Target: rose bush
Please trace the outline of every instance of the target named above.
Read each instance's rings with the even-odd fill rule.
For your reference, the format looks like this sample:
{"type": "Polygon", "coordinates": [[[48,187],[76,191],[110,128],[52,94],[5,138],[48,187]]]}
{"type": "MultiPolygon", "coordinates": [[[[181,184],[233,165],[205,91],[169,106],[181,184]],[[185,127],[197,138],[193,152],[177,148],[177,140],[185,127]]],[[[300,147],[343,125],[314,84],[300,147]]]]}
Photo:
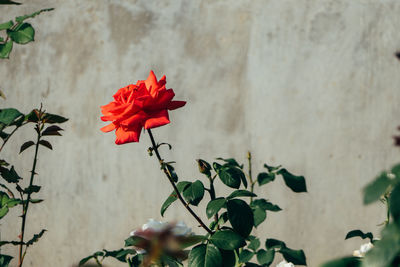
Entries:
{"type": "Polygon", "coordinates": [[[139,141],[140,131],[145,128],[152,144],[147,150],[150,156],[155,156],[173,190],[162,205],[160,212],[162,216],[173,203],[179,200],[182,205],[205,232],[200,235],[195,235],[182,223],[166,224],[152,219],[141,228],[131,233],[130,237],[125,240],[124,248],[111,251],[105,250],[96,252],[80,261],[80,266],[93,259],[101,267],[104,259],[110,257],[126,263],[131,267],[158,266],[183,266],[183,261],[187,259],[188,267],[216,267],[271,266],[278,253],[292,265],[307,265],[304,251],[289,248],[283,241],[273,238],[262,239],[252,234],[253,230],[266,220],[268,212],[277,212],[282,210],[279,206],[255,194],[255,185],[262,186],[274,181],[278,177],[282,178],[287,186],[295,193],[307,192],[305,178],[291,173],[286,168],[264,164],[264,169],[256,176],[252,175],[251,153],[247,152],[248,172],[245,173],[244,164],[240,164],[233,158],[218,158],[212,164],[202,159],[197,160],[200,173],[204,175],[199,180],[191,181],[180,180],[173,165],[175,161],[167,161],[161,155],[159,149],[162,144],[172,149],[171,145],[165,142],[157,143],[151,129],[170,123],[167,111],[184,106],[185,101],[172,101],[174,94],[173,90],[165,88],[165,76],[158,81],[152,70],[148,79],[120,89],[114,96],[114,101],[102,107],[102,121],[111,121],[111,123],[101,129],[106,132],[116,129],[116,144],[122,144],[139,141]],[[198,206],[202,200],[209,198],[205,212],[209,221],[204,221],[193,208],[198,206]],[[214,185],[218,182],[234,190],[225,196],[219,195],[214,185]],[[252,262],[253,258],[257,259],[258,265],[252,262]]]}
{"type": "Polygon", "coordinates": [[[116,130],[116,139],[115,143],[119,145],[131,142],[138,142],[142,128],[149,129],[161,126],[170,123],[168,110],[173,110],[181,107],[185,105],[186,101],[171,101],[175,95],[173,90],[165,88],[166,80],[165,74],[158,82],[153,70],[150,73],[147,79],[137,81],[136,85],[132,84],[118,90],[114,96],[114,100],[108,104],[101,107],[101,111],[104,116],[100,117],[104,121],[110,121],[112,123],[100,129],[104,132],[108,132],[116,130]]]}

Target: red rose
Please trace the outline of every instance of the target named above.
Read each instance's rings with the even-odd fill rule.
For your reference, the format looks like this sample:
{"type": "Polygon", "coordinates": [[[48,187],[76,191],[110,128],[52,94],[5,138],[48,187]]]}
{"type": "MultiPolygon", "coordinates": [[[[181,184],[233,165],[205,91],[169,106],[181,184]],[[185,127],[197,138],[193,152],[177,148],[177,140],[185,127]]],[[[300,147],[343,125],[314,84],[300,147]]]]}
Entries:
{"type": "Polygon", "coordinates": [[[132,84],[118,90],[114,96],[114,100],[108,104],[101,107],[102,116],[100,120],[113,122],[100,130],[106,132],[112,131],[116,128],[116,139],[115,143],[118,145],[131,142],[138,142],[142,128],[149,129],[161,126],[170,123],[168,110],[173,110],[181,107],[185,105],[186,101],[171,101],[175,95],[172,89],[165,89],[166,79],[165,75],[158,81],[153,71],[150,71],[149,77],[144,81],[140,80],[134,85],[132,84]]]}

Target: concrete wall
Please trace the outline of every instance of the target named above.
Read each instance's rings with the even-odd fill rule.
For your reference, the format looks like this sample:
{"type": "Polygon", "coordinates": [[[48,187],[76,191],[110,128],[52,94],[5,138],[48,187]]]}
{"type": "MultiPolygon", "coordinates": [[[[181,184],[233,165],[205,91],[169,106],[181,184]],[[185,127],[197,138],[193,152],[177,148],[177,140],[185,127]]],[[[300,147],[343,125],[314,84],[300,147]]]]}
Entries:
{"type": "MultiPolygon", "coordinates": [[[[36,29],[36,42],[25,46],[15,45],[10,60],[0,60],[0,86],[8,98],[0,102],[2,107],[14,107],[26,112],[42,103],[48,111],[62,114],[70,119],[61,138],[52,138],[54,151],[42,149],[40,153],[37,183],[44,186],[39,195],[45,199],[44,203],[32,207],[29,214],[28,237],[44,228],[48,230],[40,242],[28,251],[26,266],[73,266],[83,257],[97,250],[120,248],[130,231],[152,218],[160,219],[159,208],[172,189],[158,168],[156,160],[148,157],[146,150],[150,143],[147,134],[143,135],[140,143],[118,146],[114,145],[114,134],[100,133],[100,105],[108,103],[116,90],[139,79],[145,79],[152,68],[159,76],[167,74],[167,85],[175,90],[178,99],[189,101],[184,108],[171,113],[172,124],[153,131],[157,140],[172,143],[173,151],[162,151],[166,159],[177,161],[177,172],[187,180],[200,179],[194,158],[235,157],[244,162],[247,150],[253,151],[255,171],[260,171],[264,162],[283,165],[290,170],[306,177],[309,194],[293,194],[281,180],[256,192],[284,208],[282,212],[268,214],[268,222],[255,231],[261,236],[285,240],[290,247],[305,249],[310,267],[341,255],[350,254],[362,244],[360,240],[343,241],[347,231],[358,228],[379,233],[377,225],[384,220],[384,207],[378,204],[366,207],[362,205],[361,188],[383,169],[399,161],[399,151],[393,147],[391,138],[400,122],[400,65],[393,53],[400,48],[400,5],[399,1],[353,0],[307,0],[199,1],[99,0],[65,1],[31,0],[21,6],[0,6],[1,22],[41,8],[56,7],[54,11],[30,20],[36,29]]],[[[33,136],[33,130],[26,129],[19,132],[1,155],[15,164],[20,174],[28,177],[33,150],[17,156],[15,152],[22,143],[33,136]]],[[[14,219],[19,213],[13,212],[2,220],[1,235],[2,240],[16,238],[19,228],[14,219]]],[[[203,232],[177,203],[168,210],[163,220],[182,219],[198,233],[203,232]]],[[[196,210],[205,218],[204,206],[196,210]]],[[[2,251],[16,254],[16,250],[6,249],[2,251]]],[[[121,266],[111,261],[108,266],[121,266]]]]}

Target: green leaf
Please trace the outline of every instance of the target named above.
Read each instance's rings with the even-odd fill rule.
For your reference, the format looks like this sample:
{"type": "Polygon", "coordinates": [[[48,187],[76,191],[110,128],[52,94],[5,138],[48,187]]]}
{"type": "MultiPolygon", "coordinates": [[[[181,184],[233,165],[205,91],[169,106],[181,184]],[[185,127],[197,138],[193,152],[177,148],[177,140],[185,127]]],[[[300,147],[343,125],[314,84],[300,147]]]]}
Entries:
{"type": "Polygon", "coordinates": [[[34,236],[27,242],[26,243],[27,246],[29,246],[38,241],[43,235],[47,230],[44,229],[43,228],[39,234],[34,234],[34,236]]]}
{"type": "Polygon", "coordinates": [[[247,247],[252,250],[255,251],[259,248],[260,244],[260,242],[259,238],[258,238],[254,236],[249,236],[250,243],[249,244],[247,247]]]}
{"type": "Polygon", "coordinates": [[[11,39],[13,41],[16,43],[21,44],[26,44],[32,41],[34,41],[34,37],[35,33],[34,29],[31,24],[27,23],[23,23],[14,29],[9,29],[7,30],[7,34],[11,39]]]}
{"type": "Polygon", "coordinates": [[[21,146],[19,154],[20,153],[21,153],[25,150],[36,143],[32,142],[34,141],[28,141],[26,142],[21,146]]]}
{"type": "Polygon", "coordinates": [[[239,197],[256,197],[257,195],[247,190],[236,190],[230,194],[227,198],[228,200],[239,197]]]}
{"type": "Polygon", "coordinates": [[[10,20],[10,21],[3,23],[0,24],[0,30],[5,30],[9,29],[14,25],[13,21],[10,20]]]}
{"type": "Polygon", "coordinates": [[[264,168],[267,168],[269,172],[272,172],[280,169],[281,167],[281,165],[274,167],[275,166],[270,166],[266,164],[264,164],[264,168]]]}
{"type": "Polygon", "coordinates": [[[256,227],[262,223],[266,218],[267,217],[266,212],[265,210],[260,208],[261,207],[255,206],[257,207],[252,208],[253,213],[254,225],[256,227]]]}
{"type": "Polygon", "coordinates": [[[39,192],[41,188],[41,186],[33,185],[30,186],[24,189],[24,191],[26,194],[30,194],[39,192]]]}
{"type": "Polygon", "coordinates": [[[9,183],[18,183],[19,180],[22,179],[17,173],[14,168],[14,166],[13,166],[9,169],[8,169],[4,167],[0,167],[0,175],[9,183]]]}
{"type": "Polygon", "coordinates": [[[382,172],[375,180],[370,183],[363,189],[364,197],[364,204],[366,205],[374,202],[380,199],[381,196],[384,195],[387,189],[392,183],[391,179],[387,176],[387,172],[382,172]]]}
{"type": "Polygon", "coordinates": [[[373,239],[373,234],[371,232],[365,233],[364,233],[360,230],[353,230],[349,232],[348,232],[345,238],[345,240],[349,239],[350,238],[357,237],[361,237],[362,239],[369,238],[372,243],[373,239]]]}
{"type": "MultiPolygon", "coordinates": [[[[0,246],[11,244],[15,246],[17,246],[21,244],[21,241],[0,241],[0,246]]],[[[0,266],[2,266],[1,264],[0,266]]]]}
{"type": "Polygon", "coordinates": [[[257,261],[262,265],[269,265],[273,262],[275,254],[275,250],[272,249],[267,251],[263,249],[260,249],[257,253],[257,261]]]}
{"type": "Polygon", "coordinates": [[[57,135],[55,136],[60,136],[62,135],[58,132],[60,131],[64,130],[63,129],[56,125],[52,125],[48,127],[42,132],[42,136],[50,135],[52,136],[57,135]]]}
{"type": "Polygon", "coordinates": [[[129,266],[132,267],[139,267],[143,266],[141,265],[144,259],[144,255],[142,254],[138,254],[136,255],[132,258],[129,261],[129,266]]]}
{"type": "Polygon", "coordinates": [[[286,247],[282,247],[278,252],[279,252],[282,254],[286,261],[291,262],[295,265],[306,265],[306,258],[304,253],[303,250],[293,250],[286,247]]]}
{"type": "Polygon", "coordinates": [[[8,255],[6,255],[0,254],[0,266],[3,267],[8,267],[10,262],[10,261],[14,258],[8,255]]]}
{"type": "Polygon", "coordinates": [[[125,247],[134,246],[142,247],[142,245],[148,243],[149,241],[139,236],[131,236],[125,240],[125,247]]]}
{"type": "Polygon", "coordinates": [[[251,260],[251,259],[254,255],[256,253],[249,251],[251,250],[244,249],[244,251],[243,249],[239,255],[239,263],[245,263],[251,260]]]}
{"type": "Polygon", "coordinates": [[[46,12],[54,10],[54,8],[46,8],[48,9],[44,9],[40,10],[28,15],[20,16],[16,17],[15,19],[17,23],[20,23],[29,18],[32,18],[38,15],[43,12],[46,12]]]}
{"type": "Polygon", "coordinates": [[[31,203],[35,204],[43,202],[43,199],[30,199],[30,203],[31,203]]]}
{"type": "Polygon", "coordinates": [[[170,175],[172,179],[175,183],[178,182],[178,177],[173,166],[172,165],[167,163],[163,163],[166,169],[170,175]]]}
{"type": "Polygon", "coordinates": [[[136,254],[136,252],[132,249],[118,249],[120,250],[110,251],[104,250],[105,254],[104,257],[111,257],[116,259],[121,262],[127,262],[127,256],[130,255],[136,254]]]}
{"type": "Polygon", "coordinates": [[[8,208],[11,208],[17,205],[22,203],[22,200],[20,199],[10,198],[6,204],[8,208]]]}
{"type": "Polygon", "coordinates": [[[8,43],[0,44],[0,58],[7,59],[9,58],[10,52],[11,52],[13,47],[13,42],[11,41],[6,42],[8,43]]]}
{"type": "Polygon", "coordinates": [[[40,140],[39,143],[40,145],[44,146],[49,149],[52,150],[52,145],[46,140],[40,140]]]}
{"type": "Polygon", "coordinates": [[[0,0],[0,5],[21,5],[21,3],[10,0],[0,0]]]}
{"type": "Polygon", "coordinates": [[[204,195],[204,186],[202,182],[198,180],[197,180],[186,188],[183,192],[183,195],[187,202],[192,205],[197,206],[200,202],[202,199],[204,195]]]}
{"type": "MultiPolygon", "coordinates": [[[[175,201],[177,200],[177,196],[175,192],[173,191],[166,200],[163,204],[160,212],[162,216],[163,216],[168,207],[175,201]]],[[[176,184],[177,188],[180,193],[185,189],[191,184],[191,182],[185,181],[181,181],[176,184]]]]}
{"type": "Polygon", "coordinates": [[[228,217],[231,224],[234,230],[238,233],[244,237],[247,237],[250,233],[253,227],[254,221],[253,217],[253,213],[251,209],[248,204],[244,201],[239,199],[228,200],[227,205],[228,217]]]}
{"type": "Polygon", "coordinates": [[[320,266],[322,267],[361,267],[361,258],[357,257],[344,257],[346,258],[342,258],[330,261],[320,266]]]}
{"type": "Polygon", "coordinates": [[[199,170],[200,173],[204,174],[209,177],[211,176],[211,165],[206,161],[201,159],[197,159],[198,166],[199,170]]]}
{"type": "Polygon", "coordinates": [[[266,184],[275,180],[275,174],[273,173],[267,173],[263,172],[258,174],[257,179],[259,186],[266,184]]]}
{"type": "Polygon", "coordinates": [[[226,223],[228,220],[228,214],[227,212],[223,212],[219,217],[218,221],[218,225],[222,225],[226,223]]]}
{"type": "Polygon", "coordinates": [[[225,267],[234,267],[236,262],[236,257],[234,251],[230,250],[224,250],[220,249],[220,251],[222,258],[222,266],[225,267]]]}
{"type": "Polygon", "coordinates": [[[258,207],[264,210],[267,210],[275,212],[283,210],[278,206],[273,204],[264,199],[255,199],[257,200],[253,200],[253,202],[251,204],[252,207],[258,207]]]}
{"type": "Polygon", "coordinates": [[[53,124],[54,123],[63,123],[67,121],[68,121],[68,119],[59,115],[49,113],[45,113],[43,120],[47,123],[53,124]]]}
{"type": "Polygon", "coordinates": [[[238,168],[242,169],[243,167],[243,165],[239,165],[239,163],[233,158],[224,159],[220,157],[218,158],[217,159],[217,160],[221,160],[232,166],[238,167],[238,168]]]}
{"type": "MultiPolygon", "coordinates": [[[[221,161],[227,162],[222,166],[225,168],[236,168],[243,169],[243,164],[241,165],[239,165],[237,161],[235,159],[231,158],[226,159],[220,158],[216,158],[219,160],[223,160],[221,161]]],[[[240,175],[239,177],[241,180],[245,188],[247,188],[247,181],[245,175],[243,174],[244,175],[240,175]]]]}
{"type": "Polygon", "coordinates": [[[197,246],[192,249],[189,255],[189,262],[188,266],[191,267],[221,267],[222,265],[222,257],[220,251],[212,244],[202,244],[197,246]]]}
{"type": "Polygon", "coordinates": [[[240,186],[241,181],[243,177],[245,178],[244,174],[241,169],[240,169],[236,167],[223,167],[219,169],[218,169],[217,173],[222,182],[226,185],[232,188],[238,189],[240,186]]]}
{"type": "Polygon", "coordinates": [[[2,123],[6,125],[7,126],[14,122],[17,118],[23,115],[23,114],[18,111],[17,109],[12,108],[8,108],[6,109],[0,109],[0,123],[2,123]]]}
{"type": "Polygon", "coordinates": [[[221,208],[226,204],[226,202],[225,198],[221,197],[210,201],[207,205],[206,211],[207,217],[207,218],[211,218],[213,216],[217,213],[218,213],[221,208]]]}
{"type": "Polygon", "coordinates": [[[98,251],[93,254],[89,256],[84,258],[80,261],[78,266],[82,266],[91,259],[94,258],[96,258],[100,256],[104,256],[105,253],[102,251],[98,251]]]}
{"type": "Polygon", "coordinates": [[[1,207],[5,205],[9,202],[10,198],[5,192],[0,191],[0,201],[1,207]]]}
{"type": "Polygon", "coordinates": [[[200,235],[191,235],[186,237],[182,240],[180,242],[180,247],[183,249],[194,245],[207,239],[207,237],[200,235]]]}
{"type": "Polygon", "coordinates": [[[39,118],[38,117],[39,111],[37,109],[33,109],[35,110],[32,110],[29,114],[25,115],[25,121],[32,122],[38,122],[39,118]]]}
{"type": "Polygon", "coordinates": [[[3,206],[0,208],[0,219],[2,218],[8,213],[9,209],[7,205],[3,206]]]}
{"type": "Polygon", "coordinates": [[[398,227],[394,224],[389,224],[383,229],[382,234],[382,239],[378,241],[374,242],[374,248],[367,252],[364,258],[363,266],[381,267],[379,266],[392,266],[391,264],[393,260],[400,252],[400,232],[398,227]]]}
{"type": "Polygon", "coordinates": [[[246,245],[246,243],[243,237],[236,233],[230,230],[220,230],[222,231],[218,231],[211,236],[210,241],[216,246],[221,249],[228,250],[233,250],[242,247],[246,245]]]}
{"type": "Polygon", "coordinates": [[[389,206],[390,212],[394,220],[394,222],[400,225],[400,184],[398,184],[392,191],[390,195],[389,204],[389,206]]]}
{"type": "Polygon", "coordinates": [[[267,249],[278,248],[282,248],[286,247],[285,243],[282,241],[275,239],[274,239],[270,238],[272,239],[267,239],[265,243],[265,245],[267,249]]]}
{"type": "Polygon", "coordinates": [[[286,185],[293,191],[296,192],[307,192],[305,180],[306,179],[302,176],[296,176],[292,174],[285,169],[283,168],[278,171],[278,174],[282,175],[286,185]]]}

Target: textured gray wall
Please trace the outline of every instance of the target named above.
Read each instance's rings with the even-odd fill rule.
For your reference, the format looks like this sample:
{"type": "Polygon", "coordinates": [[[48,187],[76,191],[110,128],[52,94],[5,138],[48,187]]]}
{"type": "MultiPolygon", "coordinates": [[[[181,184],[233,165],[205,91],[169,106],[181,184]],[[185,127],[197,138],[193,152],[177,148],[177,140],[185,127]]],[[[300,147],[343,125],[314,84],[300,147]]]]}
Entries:
{"type": "MultiPolygon", "coordinates": [[[[235,157],[244,162],[247,149],[253,152],[255,170],[261,170],[262,163],[282,164],[290,170],[307,178],[309,194],[293,194],[280,180],[258,192],[283,208],[282,212],[269,214],[267,223],[256,230],[260,236],[285,240],[290,247],[305,249],[310,267],[340,255],[349,254],[361,244],[360,240],[343,241],[347,231],[357,228],[379,232],[377,225],[384,220],[384,208],[379,205],[364,207],[361,200],[361,188],[381,170],[399,161],[399,151],[393,147],[391,137],[400,121],[400,64],[393,55],[400,46],[400,5],[399,1],[353,0],[319,0],[187,1],[181,0],[159,1],[110,0],[58,1],[33,0],[21,6],[0,6],[1,22],[41,8],[56,7],[55,11],[43,14],[31,21],[36,29],[36,42],[25,46],[15,46],[9,61],[0,61],[0,86],[8,98],[0,106],[14,106],[25,112],[42,102],[49,112],[59,113],[71,119],[64,126],[64,136],[53,140],[54,152],[42,149],[40,153],[37,182],[43,186],[40,196],[46,199],[42,205],[32,206],[29,215],[28,237],[45,227],[48,231],[39,243],[28,251],[26,266],[71,266],[87,255],[102,248],[118,249],[131,230],[141,225],[149,218],[160,219],[159,208],[172,189],[158,168],[156,160],[148,157],[146,150],[150,143],[147,135],[143,135],[140,143],[118,146],[114,145],[114,134],[101,134],[100,105],[108,103],[116,90],[139,79],[145,79],[150,69],[154,69],[157,75],[167,74],[167,85],[175,90],[178,99],[189,101],[184,108],[171,113],[171,125],[154,130],[157,140],[174,144],[172,152],[162,151],[166,159],[178,161],[177,170],[183,179],[200,179],[194,159],[201,157],[210,160],[218,156],[235,157]]],[[[16,164],[20,174],[28,176],[33,150],[17,156],[14,151],[33,135],[33,130],[22,130],[3,152],[3,156],[16,164]]],[[[2,240],[16,238],[19,227],[13,221],[19,213],[13,212],[2,221],[1,232],[2,240]]],[[[194,220],[177,204],[168,209],[164,220],[182,219],[199,233],[194,220]]],[[[204,207],[196,209],[205,218],[204,207]]],[[[111,261],[109,266],[120,266],[111,261]]]]}

